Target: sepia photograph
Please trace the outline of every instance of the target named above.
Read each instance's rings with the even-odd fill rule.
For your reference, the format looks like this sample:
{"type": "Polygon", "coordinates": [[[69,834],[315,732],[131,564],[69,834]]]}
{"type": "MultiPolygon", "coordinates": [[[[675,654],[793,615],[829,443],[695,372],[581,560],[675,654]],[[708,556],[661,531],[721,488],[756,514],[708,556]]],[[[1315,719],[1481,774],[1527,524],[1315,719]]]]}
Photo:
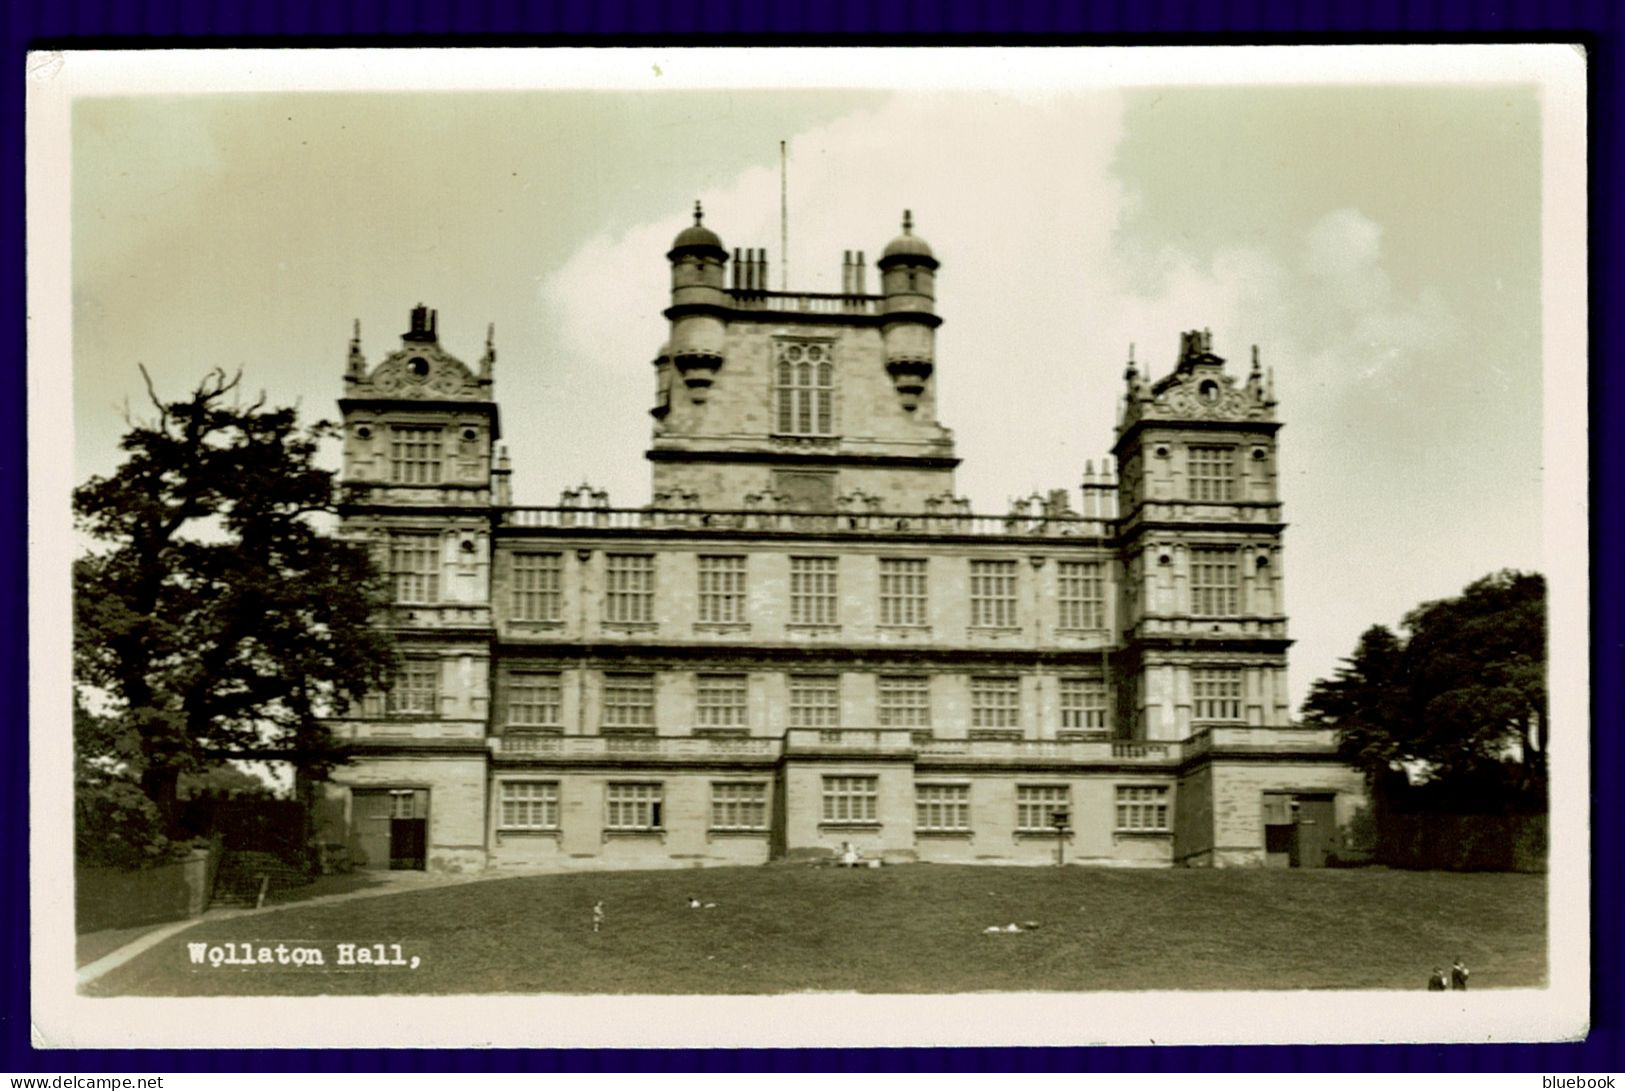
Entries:
{"type": "Polygon", "coordinates": [[[1554,1040],[1585,1034],[1589,975],[1585,57],[1568,45],[1106,48],[221,50],[32,54],[29,74],[30,432],[33,626],[31,765],[34,1025],[40,1045],[872,1045],[1554,1040]]]}

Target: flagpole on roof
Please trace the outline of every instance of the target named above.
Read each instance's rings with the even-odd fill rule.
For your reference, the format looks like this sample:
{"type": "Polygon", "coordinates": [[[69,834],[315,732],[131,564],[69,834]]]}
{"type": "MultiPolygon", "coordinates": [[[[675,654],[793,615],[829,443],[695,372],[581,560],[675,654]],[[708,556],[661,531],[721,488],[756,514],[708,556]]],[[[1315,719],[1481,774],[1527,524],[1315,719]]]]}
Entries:
{"type": "Polygon", "coordinates": [[[780,140],[781,191],[781,291],[788,292],[788,255],[787,172],[786,141],[780,140]]]}

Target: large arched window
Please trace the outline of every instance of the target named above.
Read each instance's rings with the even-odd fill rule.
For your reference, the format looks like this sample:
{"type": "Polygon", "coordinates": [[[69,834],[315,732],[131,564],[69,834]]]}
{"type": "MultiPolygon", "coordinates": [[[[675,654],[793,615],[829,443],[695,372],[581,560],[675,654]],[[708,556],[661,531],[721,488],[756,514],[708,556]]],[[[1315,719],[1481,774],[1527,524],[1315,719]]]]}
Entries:
{"type": "Polygon", "coordinates": [[[785,341],[776,343],[775,393],[778,433],[794,435],[826,436],[834,434],[833,407],[834,380],[833,375],[832,346],[826,343],[785,341]]]}

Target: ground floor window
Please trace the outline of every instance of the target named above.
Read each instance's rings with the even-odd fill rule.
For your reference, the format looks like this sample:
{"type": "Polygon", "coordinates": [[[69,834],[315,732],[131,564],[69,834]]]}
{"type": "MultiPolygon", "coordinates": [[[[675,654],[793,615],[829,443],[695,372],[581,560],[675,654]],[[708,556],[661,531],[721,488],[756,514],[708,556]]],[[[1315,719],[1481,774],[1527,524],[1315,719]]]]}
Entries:
{"type": "Polygon", "coordinates": [[[916,829],[920,832],[970,832],[969,798],[970,786],[965,784],[917,784],[916,789],[916,829]]]}
{"type": "Polygon", "coordinates": [[[712,803],[711,828],[715,830],[767,830],[767,785],[763,782],[712,782],[712,803]]]}
{"type": "Polygon", "coordinates": [[[554,781],[508,781],[501,784],[500,828],[506,830],[555,830],[559,828],[559,806],[558,783],[554,781]]]}
{"type": "Polygon", "coordinates": [[[1022,832],[1052,832],[1056,829],[1055,816],[1058,811],[1070,814],[1070,788],[1064,785],[1018,785],[1017,790],[1017,831],[1022,832]]]}
{"type": "Polygon", "coordinates": [[[662,785],[658,783],[612,783],[607,786],[607,805],[606,830],[641,831],[658,830],[662,828],[662,785]]]}
{"type": "Polygon", "coordinates": [[[1133,832],[1165,832],[1169,830],[1168,788],[1164,786],[1119,786],[1116,790],[1116,827],[1118,831],[1133,832]]]}
{"type": "Polygon", "coordinates": [[[853,822],[872,823],[878,821],[878,776],[825,776],[823,780],[822,813],[824,822],[853,822]]]}

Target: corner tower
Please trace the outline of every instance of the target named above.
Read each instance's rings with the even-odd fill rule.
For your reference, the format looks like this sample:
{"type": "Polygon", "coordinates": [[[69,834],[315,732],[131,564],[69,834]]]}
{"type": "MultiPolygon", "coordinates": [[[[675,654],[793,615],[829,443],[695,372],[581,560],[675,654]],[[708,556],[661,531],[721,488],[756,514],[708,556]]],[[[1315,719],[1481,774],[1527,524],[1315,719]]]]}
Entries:
{"type": "Polygon", "coordinates": [[[1213,726],[1287,727],[1289,720],[1286,620],[1282,594],[1282,519],[1278,490],[1275,403],[1272,380],[1262,373],[1255,346],[1250,374],[1239,384],[1215,353],[1208,331],[1183,332],[1174,371],[1154,382],[1130,359],[1125,375],[1127,387],[1113,451],[1119,465],[1119,537],[1123,575],[1123,681],[1121,729],[1132,738],[1176,741],[1213,726]]]}
{"type": "Polygon", "coordinates": [[[770,291],[766,249],[727,250],[695,205],[694,222],[677,235],[669,251],[671,293],[669,338],[655,359],[657,391],[650,458],[655,506],[824,512],[858,510],[923,511],[953,494],[953,436],[936,420],[934,282],[939,264],[905,212],[903,234],[888,244],[879,263],[882,294],[867,293],[862,252],[844,252],[839,293],[770,291]]]}
{"type": "Polygon", "coordinates": [[[493,482],[506,483],[505,465],[493,466],[493,445],[499,434],[498,409],[492,398],[495,351],[490,331],[476,370],[468,366],[440,345],[436,312],[420,304],[413,309],[399,348],[371,367],[361,351],[359,323],[351,343],[341,408],[344,432],[342,534],[367,543],[392,584],[390,621],[404,660],[394,688],[369,703],[368,718],[457,722],[461,733],[483,738],[488,702],[487,676],[491,642],[490,577],[492,507],[506,498],[493,495],[493,482]]]}
{"type": "Polygon", "coordinates": [[[499,434],[497,406],[492,399],[495,331],[489,331],[477,373],[439,345],[437,312],[420,304],[411,311],[409,330],[401,335],[401,347],[370,368],[362,352],[359,320],[350,345],[344,397],[339,400],[345,435],[342,483],[366,494],[372,502],[413,507],[464,507],[490,504],[493,446],[499,434]]]}

